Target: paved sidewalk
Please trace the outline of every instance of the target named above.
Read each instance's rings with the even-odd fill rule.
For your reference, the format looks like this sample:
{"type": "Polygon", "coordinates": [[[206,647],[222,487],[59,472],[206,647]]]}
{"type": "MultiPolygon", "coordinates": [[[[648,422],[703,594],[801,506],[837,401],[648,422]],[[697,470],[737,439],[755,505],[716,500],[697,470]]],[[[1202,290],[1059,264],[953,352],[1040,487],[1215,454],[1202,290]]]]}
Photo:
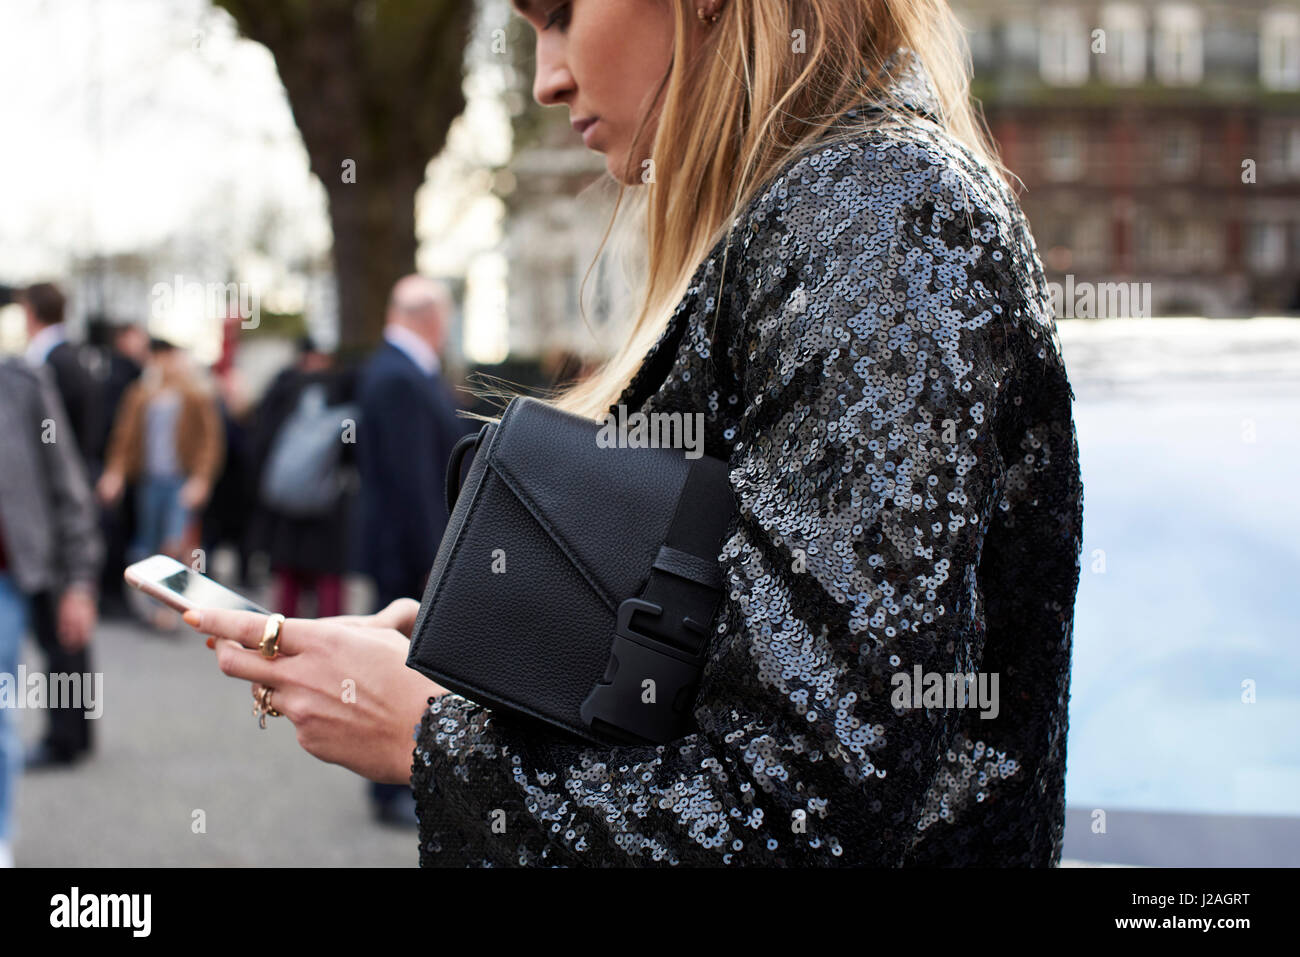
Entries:
{"type": "MultiPolygon", "coordinates": [[[[103,672],[104,715],[97,721],[94,758],[69,770],[28,773],[18,782],[16,860],[18,866],[258,865],[345,866],[417,866],[418,840],[414,829],[381,826],[370,819],[365,782],[347,770],[320,762],[300,749],[287,719],[268,719],[268,729],[258,730],[247,684],[222,675],[200,636],[187,628],[170,637],[119,621],[101,625],[95,637],[93,667],[103,672]],[[195,833],[198,811],[205,817],[206,833],[195,833]]],[[[25,742],[40,735],[46,715],[33,711],[19,711],[25,742]]],[[[29,642],[23,659],[30,671],[39,663],[29,642]]]]}

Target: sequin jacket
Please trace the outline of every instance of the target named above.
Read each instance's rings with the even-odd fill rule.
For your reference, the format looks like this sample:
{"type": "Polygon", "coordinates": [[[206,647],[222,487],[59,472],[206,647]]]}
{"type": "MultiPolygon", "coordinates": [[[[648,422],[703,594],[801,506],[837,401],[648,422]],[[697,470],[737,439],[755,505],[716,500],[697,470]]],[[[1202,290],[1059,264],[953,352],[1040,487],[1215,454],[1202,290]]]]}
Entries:
{"type": "Polygon", "coordinates": [[[707,453],[728,459],[737,506],[719,557],[726,585],[695,710],[698,732],[664,746],[602,748],[559,740],[539,725],[497,714],[454,693],[431,700],[416,733],[412,779],[420,820],[420,863],[427,866],[850,865],[1056,865],[1062,846],[1069,669],[1083,503],[1072,402],[1042,267],[1015,195],[931,120],[934,88],[915,64],[886,93],[913,113],[840,144],[820,143],[770,180],[697,270],[668,327],[619,401],[631,411],[705,412],[707,453]],[[921,695],[949,675],[973,675],[996,694],[996,711],[972,689],[966,702],[921,695]],[[675,350],[666,379],[650,374],[662,350],[675,350]]]}

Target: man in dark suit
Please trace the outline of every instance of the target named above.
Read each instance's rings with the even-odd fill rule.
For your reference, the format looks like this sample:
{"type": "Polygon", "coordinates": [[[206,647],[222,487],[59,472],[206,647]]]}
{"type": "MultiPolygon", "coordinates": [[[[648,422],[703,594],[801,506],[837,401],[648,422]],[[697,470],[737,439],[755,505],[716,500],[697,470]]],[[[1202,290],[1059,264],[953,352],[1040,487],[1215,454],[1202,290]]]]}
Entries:
{"type": "MultiPolygon", "coordinates": [[[[50,377],[66,416],[60,427],[71,430],[71,436],[58,435],[55,441],[77,451],[69,458],[82,473],[82,482],[94,482],[99,465],[93,461],[97,431],[95,381],[82,360],[81,351],[67,339],[64,323],[66,299],[53,283],[38,283],[27,288],[20,297],[26,313],[28,340],[25,360],[41,375],[50,377]]],[[[49,709],[49,725],[42,741],[25,757],[26,766],[31,769],[70,764],[92,750],[91,726],[82,713],[69,709],[49,709]]],[[[58,594],[48,590],[32,594],[30,606],[34,634],[45,655],[49,673],[91,673],[88,648],[59,640],[58,594]]]]}
{"type": "MultiPolygon", "coordinates": [[[[455,416],[457,405],[441,376],[440,353],[444,346],[453,303],[444,284],[415,274],[397,281],[390,295],[383,342],[369,359],[358,380],[360,419],[356,451],[361,481],[358,530],[359,566],[375,581],[378,609],[403,596],[419,600],[448,520],[444,497],[446,470],[453,444],[463,435],[476,429],[472,421],[455,416]]],[[[372,790],[375,812],[381,819],[415,824],[413,800],[408,787],[374,784],[372,790]]]]}
{"type": "Polygon", "coordinates": [[[26,288],[21,297],[26,314],[28,341],[26,359],[33,367],[48,366],[53,374],[54,382],[76,439],[76,446],[88,477],[94,483],[96,466],[94,454],[99,428],[95,383],[93,377],[83,361],[81,350],[67,339],[64,319],[66,300],[59,288],[51,283],[39,283],[26,288]]]}

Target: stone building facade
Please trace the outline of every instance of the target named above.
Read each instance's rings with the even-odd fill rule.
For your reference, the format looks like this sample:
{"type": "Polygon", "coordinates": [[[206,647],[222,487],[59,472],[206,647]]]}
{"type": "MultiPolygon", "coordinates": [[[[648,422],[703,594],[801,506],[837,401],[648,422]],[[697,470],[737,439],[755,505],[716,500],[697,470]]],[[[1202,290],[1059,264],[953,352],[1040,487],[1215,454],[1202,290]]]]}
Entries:
{"type": "Polygon", "coordinates": [[[954,5],[969,33],[975,69],[975,90],[1007,166],[1024,182],[1023,202],[1051,280],[1061,288],[1128,288],[1144,287],[1153,314],[1245,316],[1300,310],[1300,3],[1263,0],[1152,2],[1084,2],[1080,0],[958,0],[954,5]]]}

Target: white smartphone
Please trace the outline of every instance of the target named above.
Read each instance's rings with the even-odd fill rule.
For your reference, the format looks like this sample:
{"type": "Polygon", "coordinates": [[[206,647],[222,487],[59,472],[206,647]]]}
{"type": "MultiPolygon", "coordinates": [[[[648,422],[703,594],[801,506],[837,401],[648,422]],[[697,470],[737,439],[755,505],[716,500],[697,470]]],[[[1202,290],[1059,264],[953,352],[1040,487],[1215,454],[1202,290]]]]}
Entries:
{"type": "Polygon", "coordinates": [[[192,608],[211,607],[238,610],[246,610],[267,614],[268,610],[168,556],[159,554],[130,565],[124,570],[124,578],[127,583],[181,613],[192,608]]]}

